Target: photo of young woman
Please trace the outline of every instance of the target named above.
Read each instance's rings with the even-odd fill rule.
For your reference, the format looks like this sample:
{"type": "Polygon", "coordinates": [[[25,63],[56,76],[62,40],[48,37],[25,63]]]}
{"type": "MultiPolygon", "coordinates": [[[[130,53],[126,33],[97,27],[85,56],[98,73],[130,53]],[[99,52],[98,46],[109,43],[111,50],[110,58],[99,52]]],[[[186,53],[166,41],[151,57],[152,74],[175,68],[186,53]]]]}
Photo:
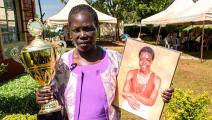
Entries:
{"type": "Polygon", "coordinates": [[[140,49],[138,57],[139,57],[139,65],[140,69],[135,69],[128,71],[126,79],[123,86],[122,95],[125,100],[125,101],[122,106],[127,108],[133,111],[138,111],[147,115],[149,106],[152,106],[155,102],[156,99],[158,95],[158,91],[161,83],[161,81],[160,77],[150,70],[151,65],[154,59],[154,52],[152,48],[146,46],[140,49]]]}

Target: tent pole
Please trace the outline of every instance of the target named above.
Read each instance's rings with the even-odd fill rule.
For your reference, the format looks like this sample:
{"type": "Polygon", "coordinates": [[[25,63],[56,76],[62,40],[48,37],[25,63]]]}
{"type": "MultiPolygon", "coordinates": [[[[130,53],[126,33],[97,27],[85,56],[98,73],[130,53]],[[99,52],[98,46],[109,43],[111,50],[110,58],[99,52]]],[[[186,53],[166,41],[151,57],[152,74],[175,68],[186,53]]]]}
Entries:
{"type": "Polygon", "coordinates": [[[157,41],[156,44],[158,45],[159,44],[160,34],[161,29],[161,25],[160,24],[157,37],[157,41]]]}
{"type": "Polygon", "coordinates": [[[38,4],[40,13],[41,18],[40,18],[42,23],[44,23],[43,20],[43,15],[41,5],[40,0],[38,0],[38,4]]]}
{"type": "Polygon", "coordinates": [[[120,32],[119,34],[119,23],[120,25],[119,21],[120,22],[117,18],[116,28],[115,26],[116,35],[116,39],[115,42],[116,40],[120,41],[121,40],[119,36],[120,32]]]}
{"type": "Polygon", "coordinates": [[[141,34],[141,28],[142,26],[140,24],[140,30],[139,31],[138,38],[140,38],[141,34]]]}
{"type": "Polygon", "coordinates": [[[201,64],[203,61],[203,49],[204,37],[204,31],[205,21],[203,21],[202,30],[202,34],[201,47],[201,64]]]}
{"type": "Polygon", "coordinates": [[[98,33],[99,41],[101,41],[101,27],[100,29],[101,26],[101,22],[99,25],[99,29],[98,27],[99,31],[99,35],[98,33]]]}

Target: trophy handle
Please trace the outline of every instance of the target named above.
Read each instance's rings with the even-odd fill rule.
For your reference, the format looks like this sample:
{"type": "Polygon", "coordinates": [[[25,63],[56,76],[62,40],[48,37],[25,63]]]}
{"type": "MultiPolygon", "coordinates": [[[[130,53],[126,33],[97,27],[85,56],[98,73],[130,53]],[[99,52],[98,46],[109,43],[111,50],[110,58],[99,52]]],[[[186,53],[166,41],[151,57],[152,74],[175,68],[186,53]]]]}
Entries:
{"type": "Polygon", "coordinates": [[[11,49],[10,54],[13,60],[19,63],[24,67],[25,71],[27,71],[27,68],[25,64],[21,61],[20,56],[20,51],[17,47],[13,47],[15,48],[11,49]]]}
{"type": "Polygon", "coordinates": [[[67,45],[65,41],[58,41],[58,43],[57,43],[60,47],[60,49],[57,49],[57,54],[59,55],[58,58],[59,61],[63,53],[65,53],[65,52],[67,45]]]}
{"type": "Polygon", "coordinates": [[[11,50],[10,54],[13,60],[21,64],[23,64],[20,58],[20,52],[18,48],[16,47],[12,49],[11,50]]]}

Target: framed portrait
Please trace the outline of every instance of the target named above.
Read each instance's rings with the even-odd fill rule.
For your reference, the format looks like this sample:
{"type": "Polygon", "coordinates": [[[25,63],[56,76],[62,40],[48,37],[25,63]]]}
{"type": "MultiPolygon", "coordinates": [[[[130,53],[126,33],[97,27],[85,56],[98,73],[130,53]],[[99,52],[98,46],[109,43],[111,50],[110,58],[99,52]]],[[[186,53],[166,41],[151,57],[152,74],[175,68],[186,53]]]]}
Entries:
{"type": "Polygon", "coordinates": [[[119,72],[117,79],[117,91],[115,100],[114,105],[138,116],[148,120],[159,120],[163,109],[164,103],[161,96],[162,92],[166,89],[170,87],[180,56],[180,52],[173,50],[168,49],[160,46],[156,46],[144,43],[143,42],[129,39],[127,40],[123,55],[119,72]]]}

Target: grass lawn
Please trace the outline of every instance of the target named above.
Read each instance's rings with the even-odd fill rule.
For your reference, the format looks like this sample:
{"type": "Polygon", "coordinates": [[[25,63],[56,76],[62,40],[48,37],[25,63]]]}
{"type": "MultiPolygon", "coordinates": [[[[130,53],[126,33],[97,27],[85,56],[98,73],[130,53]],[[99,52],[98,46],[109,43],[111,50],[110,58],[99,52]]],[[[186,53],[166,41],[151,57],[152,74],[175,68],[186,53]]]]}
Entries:
{"type": "MultiPolygon", "coordinates": [[[[174,88],[190,89],[194,91],[194,93],[198,95],[202,93],[204,92],[202,91],[207,91],[209,94],[209,96],[212,96],[212,86],[211,88],[212,82],[212,73],[211,75],[212,69],[212,59],[208,59],[202,63],[198,60],[180,60],[179,64],[178,65],[176,73],[174,77],[173,84],[174,88]]],[[[209,111],[212,115],[212,103],[209,108],[209,111]]]]}

